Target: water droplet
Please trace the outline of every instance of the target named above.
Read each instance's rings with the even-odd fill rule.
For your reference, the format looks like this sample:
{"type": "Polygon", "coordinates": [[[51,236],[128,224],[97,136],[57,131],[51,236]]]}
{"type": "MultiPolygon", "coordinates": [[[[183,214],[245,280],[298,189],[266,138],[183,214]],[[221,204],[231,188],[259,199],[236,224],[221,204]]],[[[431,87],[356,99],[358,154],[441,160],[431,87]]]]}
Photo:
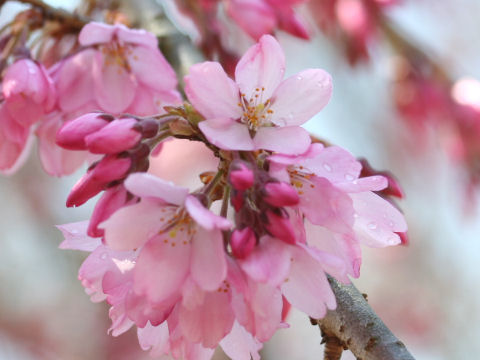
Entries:
{"type": "Polygon", "coordinates": [[[299,81],[303,80],[302,76],[296,76],[296,79],[299,81]]]}
{"type": "Polygon", "coordinates": [[[377,224],[374,222],[372,222],[367,225],[369,229],[374,230],[377,228],[377,224]]]}
{"type": "Polygon", "coordinates": [[[394,245],[400,242],[398,240],[396,237],[389,237],[391,238],[387,239],[387,244],[392,245],[394,245]]]}
{"type": "Polygon", "coordinates": [[[78,234],[78,230],[74,230],[76,229],[72,230],[71,229],[71,234],[78,234]]]}
{"type": "Polygon", "coordinates": [[[385,220],[387,218],[387,214],[386,213],[382,213],[384,214],[382,215],[385,220]]]}
{"type": "Polygon", "coordinates": [[[360,216],[356,213],[354,213],[353,217],[356,218],[358,218],[360,216]]]}
{"type": "Polygon", "coordinates": [[[355,185],[359,184],[358,183],[357,179],[356,181],[355,179],[352,183],[355,185]]]}
{"type": "Polygon", "coordinates": [[[326,171],[331,172],[332,170],[331,166],[327,163],[324,163],[323,166],[326,171]]]}
{"type": "Polygon", "coordinates": [[[388,223],[389,227],[393,228],[395,224],[393,221],[391,221],[388,223]]]}
{"type": "Polygon", "coordinates": [[[105,252],[101,254],[100,258],[103,260],[105,260],[107,257],[107,253],[105,252]]]}
{"type": "Polygon", "coordinates": [[[354,180],[354,176],[350,174],[346,174],[345,176],[345,180],[350,181],[354,180]]]}

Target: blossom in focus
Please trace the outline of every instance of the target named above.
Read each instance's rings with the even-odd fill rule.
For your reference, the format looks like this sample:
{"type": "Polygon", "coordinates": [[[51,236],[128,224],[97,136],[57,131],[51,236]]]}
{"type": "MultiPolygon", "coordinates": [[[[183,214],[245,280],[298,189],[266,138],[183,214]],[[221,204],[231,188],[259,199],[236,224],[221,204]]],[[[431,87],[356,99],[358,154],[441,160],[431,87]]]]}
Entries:
{"type": "Polygon", "coordinates": [[[186,85],[185,91],[193,106],[207,119],[199,123],[199,127],[210,142],[222,149],[231,150],[249,150],[262,149],[290,154],[299,154],[305,152],[310,143],[310,135],[300,126],[321,110],[329,101],[332,89],[331,75],[320,69],[311,69],[303,71],[282,81],[285,70],[285,60],[283,51],[277,41],[267,34],[260,39],[259,43],[250,48],[237,64],[235,75],[235,82],[226,75],[220,64],[213,62],[206,62],[192,66],[188,75],[185,79],[186,85]]]}

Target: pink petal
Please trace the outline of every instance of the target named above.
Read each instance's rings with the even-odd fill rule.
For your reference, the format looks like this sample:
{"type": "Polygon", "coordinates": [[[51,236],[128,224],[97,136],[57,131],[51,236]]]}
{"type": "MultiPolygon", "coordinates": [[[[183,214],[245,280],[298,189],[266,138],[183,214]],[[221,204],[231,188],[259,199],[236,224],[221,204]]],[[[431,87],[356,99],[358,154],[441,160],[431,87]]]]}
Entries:
{"type": "Polygon", "coordinates": [[[127,54],[128,62],[133,73],[139,83],[156,91],[169,91],[174,89],[177,85],[177,78],[173,69],[156,47],[152,48],[148,48],[143,46],[133,47],[132,52],[127,54]]]}
{"type": "MultiPolygon", "coordinates": [[[[84,107],[87,104],[91,102],[95,99],[94,90],[94,84],[92,70],[94,60],[97,50],[91,49],[86,49],[65,60],[59,70],[56,81],[58,92],[58,99],[60,108],[66,112],[72,112],[84,107]]],[[[84,108],[83,112],[88,112],[84,108]]]]}
{"type": "Polygon", "coordinates": [[[227,274],[227,267],[223,243],[223,236],[221,231],[217,229],[210,231],[197,227],[197,232],[193,240],[192,247],[191,270],[191,276],[200,287],[206,291],[214,291],[218,289],[227,274]]]}
{"type": "Polygon", "coordinates": [[[127,27],[122,24],[116,24],[115,28],[118,39],[122,42],[148,47],[154,49],[158,49],[158,42],[156,37],[154,34],[143,29],[131,29],[127,27]]]}
{"type": "Polygon", "coordinates": [[[318,250],[320,249],[303,244],[299,244],[297,245],[306,252],[321,265],[324,271],[338,280],[344,283],[351,283],[347,275],[347,265],[342,258],[333,254],[326,252],[318,250]]]}
{"type": "Polygon", "coordinates": [[[253,140],[256,149],[263,149],[278,152],[284,154],[292,154],[292,155],[304,153],[308,148],[311,142],[309,133],[304,129],[298,126],[290,126],[286,127],[263,127],[259,128],[253,140]]]}
{"type": "Polygon", "coordinates": [[[360,274],[360,267],[362,259],[360,245],[358,241],[352,236],[335,233],[321,226],[314,225],[307,221],[305,221],[305,226],[308,245],[327,253],[335,255],[343,260],[347,269],[348,274],[356,278],[358,278],[360,274]]]}
{"type": "Polygon", "coordinates": [[[81,30],[78,38],[79,42],[82,46],[88,46],[96,44],[107,43],[111,41],[113,37],[115,31],[115,27],[107,24],[96,22],[91,22],[86,25],[81,30]]]}
{"type": "Polygon", "coordinates": [[[63,123],[61,118],[57,115],[43,121],[37,129],[36,132],[38,138],[39,154],[44,169],[49,175],[59,177],[65,175],[70,175],[75,171],[86,161],[87,153],[82,151],[71,151],[63,149],[56,144],[56,136],[57,132],[63,123]]]}
{"type": "Polygon", "coordinates": [[[191,342],[198,343],[207,348],[215,348],[223,337],[231,331],[234,320],[234,315],[230,305],[229,294],[222,291],[223,292],[210,292],[205,295],[205,299],[202,305],[190,310],[183,307],[180,308],[179,319],[179,324],[185,337],[191,342]]]}
{"type": "Polygon", "coordinates": [[[125,67],[115,64],[108,64],[104,61],[106,60],[100,52],[97,52],[93,66],[95,99],[102,109],[107,112],[117,114],[124,112],[130,105],[134,99],[137,86],[137,83],[134,76],[126,71],[125,67]]]}
{"type": "Polygon", "coordinates": [[[181,205],[184,203],[189,191],[188,188],[177,186],[160,178],[148,173],[133,173],[125,180],[124,184],[127,190],[133,194],[141,198],[148,197],[160,199],[167,203],[175,205],[181,205]]]}
{"type": "Polygon", "coordinates": [[[166,321],[160,325],[156,326],[152,326],[149,322],[144,328],[137,328],[137,333],[139,341],[140,346],[142,350],[146,351],[150,350],[150,356],[154,357],[158,357],[169,353],[170,349],[169,342],[169,330],[166,321]]]}
{"type": "Polygon", "coordinates": [[[303,124],[323,109],[330,99],[332,92],[332,83],[331,76],[325,71],[318,69],[308,69],[286,79],[280,84],[272,96],[272,104],[270,108],[273,112],[271,121],[280,126],[290,126],[303,124]]]}
{"type": "Polygon", "coordinates": [[[189,100],[192,104],[206,119],[219,118],[228,118],[237,119],[241,117],[242,113],[242,108],[239,104],[240,99],[238,86],[227,75],[219,63],[213,62],[204,62],[190,67],[189,74],[185,78],[185,91],[189,100]]]}
{"type": "Polygon", "coordinates": [[[88,237],[86,232],[88,225],[88,221],[82,221],[80,222],[71,223],[56,226],[62,233],[65,239],[59,246],[60,249],[67,249],[76,250],[87,251],[91,252],[101,245],[101,239],[88,237]]]}
{"type": "Polygon", "coordinates": [[[150,302],[160,303],[167,300],[173,296],[180,296],[180,291],[189,271],[191,248],[190,244],[184,245],[181,236],[174,238],[167,238],[166,235],[160,235],[151,239],[143,248],[137,260],[134,276],[134,291],[138,294],[146,295],[150,302]]]}
{"type": "Polygon", "coordinates": [[[195,282],[192,277],[188,277],[185,281],[182,287],[182,306],[188,309],[192,309],[203,304],[205,295],[206,294],[195,282]]]}
{"type": "Polygon", "coordinates": [[[312,177],[308,182],[306,181],[301,188],[302,195],[300,197],[300,203],[299,207],[306,217],[310,221],[314,224],[323,226],[333,231],[341,233],[350,233],[352,229],[354,220],[354,210],[351,198],[345,193],[339,190],[326,179],[322,178],[312,177]]]}
{"type": "Polygon", "coordinates": [[[210,119],[199,123],[199,128],[211,143],[225,150],[237,150],[250,151],[255,149],[254,143],[250,136],[247,126],[227,118],[217,118],[215,119],[210,119]]]}
{"type": "Polygon", "coordinates": [[[263,344],[257,340],[248,332],[241,325],[240,326],[236,320],[231,331],[226,337],[221,340],[220,345],[227,356],[235,360],[260,360],[259,350],[262,348],[263,344]]]}
{"type": "Polygon", "coordinates": [[[293,306],[313,318],[321,318],[325,316],[327,309],[335,309],[336,305],[336,301],[326,276],[320,263],[301,248],[297,248],[291,251],[293,259],[288,280],[282,286],[282,293],[293,306]]]}
{"type": "Polygon", "coordinates": [[[220,229],[225,230],[231,228],[232,225],[230,221],[223,217],[216,215],[205,207],[195,196],[186,196],[185,207],[192,218],[202,227],[207,230],[220,229]]]}
{"type": "Polygon", "coordinates": [[[344,182],[335,184],[335,186],[345,192],[352,193],[356,193],[368,191],[379,191],[385,189],[388,185],[388,179],[383,176],[376,175],[374,176],[365,177],[354,180],[350,182],[344,182]]]}
{"type": "Polygon", "coordinates": [[[268,5],[263,2],[255,0],[233,0],[226,3],[227,7],[226,9],[229,16],[246,32],[256,41],[264,34],[271,34],[276,24],[276,17],[274,11],[268,5]]]}
{"type": "Polygon", "coordinates": [[[167,222],[173,214],[175,209],[165,208],[165,212],[161,211],[162,207],[157,202],[146,199],[142,199],[140,202],[133,205],[126,206],[118,210],[105,221],[97,226],[104,231],[104,240],[107,245],[115,250],[132,250],[140,247],[156,234],[167,222]]]}
{"type": "Polygon", "coordinates": [[[266,236],[261,238],[260,242],[252,253],[246,259],[240,260],[238,262],[243,270],[256,282],[267,283],[273,286],[277,286],[283,282],[287,276],[290,266],[290,255],[286,244],[280,241],[266,236]]]}
{"type": "Polygon", "coordinates": [[[250,280],[249,285],[251,292],[250,307],[253,313],[254,330],[252,334],[261,342],[267,342],[280,326],[282,313],[283,302],[281,293],[278,287],[273,287],[267,284],[255,283],[250,280]]]}
{"type": "Polygon", "coordinates": [[[307,159],[298,163],[298,164],[303,166],[320,177],[324,177],[334,184],[338,182],[352,181],[358,178],[362,167],[360,163],[355,158],[351,153],[344,149],[336,146],[331,146],[325,148],[321,151],[315,157],[307,159]]]}
{"type": "Polygon", "coordinates": [[[407,231],[407,225],[403,216],[396,208],[387,201],[374,193],[369,192],[350,194],[353,201],[353,205],[358,216],[356,219],[354,228],[361,242],[372,247],[382,247],[396,245],[401,243],[401,238],[395,233],[407,231]]]}
{"type": "Polygon", "coordinates": [[[264,88],[262,97],[266,100],[270,98],[272,94],[280,83],[283,77],[285,70],[285,57],[282,49],[276,39],[269,35],[263,35],[258,43],[250,48],[242,57],[238,63],[235,72],[235,78],[241,92],[246,95],[247,100],[252,96],[257,88],[261,89],[264,88]]]}

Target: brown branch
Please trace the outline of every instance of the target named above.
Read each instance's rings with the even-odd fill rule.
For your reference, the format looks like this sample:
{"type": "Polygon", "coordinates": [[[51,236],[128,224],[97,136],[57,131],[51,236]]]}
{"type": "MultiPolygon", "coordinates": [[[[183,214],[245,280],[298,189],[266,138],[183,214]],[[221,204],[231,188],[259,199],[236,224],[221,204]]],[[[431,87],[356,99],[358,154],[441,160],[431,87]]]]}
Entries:
{"type": "Polygon", "coordinates": [[[80,30],[83,26],[89,22],[89,20],[81,17],[59,8],[53,7],[47,4],[41,0],[15,0],[15,1],[26,4],[29,4],[41,11],[44,17],[48,19],[60,22],[69,28],[73,30],[80,30]]]}
{"type": "Polygon", "coordinates": [[[334,346],[335,342],[331,338],[337,338],[341,343],[345,349],[349,349],[358,359],[367,360],[414,360],[414,358],[409,352],[404,345],[387,327],[368,304],[362,294],[357,290],[353,284],[345,285],[338,282],[329,276],[330,283],[337,300],[337,307],[335,311],[328,311],[326,316],[322,319],[318,320],[313,320],[312,323],[318,323],[326,343],[330,342],[330,346],[334,346]]]}

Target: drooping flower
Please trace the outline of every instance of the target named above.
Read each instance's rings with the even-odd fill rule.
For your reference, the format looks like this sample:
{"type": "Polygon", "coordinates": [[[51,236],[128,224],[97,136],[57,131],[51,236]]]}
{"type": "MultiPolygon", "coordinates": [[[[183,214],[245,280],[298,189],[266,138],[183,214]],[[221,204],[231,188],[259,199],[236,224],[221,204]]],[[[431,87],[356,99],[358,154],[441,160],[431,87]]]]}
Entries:
{"type": "Polygon", "coordinates": [[[325,148],[320,144],[312,144],[305,154],[298,156],[273,155],[269,157],[270,163],[270,174],[280,180],[293,185],[297,190],[300,200],[297,208],[306,216],[307,241],[310,245],[335,254],[345,259],[351,276],[358,277],[361,258],[359,243],[374,247],[383,247],[400,244],[401,240],[398,234],[406,231],[407,227],[403,216],[394,206],[374,192],[382,190],[388,186],[387,178],[379,175],[359,178],[362,165],[346,150],[334,146],[325,148]]]}
{"type": "Polygon", "coordinates": [[[285,70],[284,54],[279,44],[273,37],[266,35],[260,39],[259,43],[250,48],[237,64],[235,75],[235,82],[229,78],[218,63],[206,62],[192,66],[189,74],[185,79],[187,96],[194,106],[207,120],[199,122],[199,127],[211,143],[225,150],[247,150],[264,149],[289,154],[302,154],[310,144],[309,134],[300,126],[321,110],[330,99],[332,88],[331,78],[325,71],[318,69],[311,69],[303,71],[282,81],[285,70]]]}

